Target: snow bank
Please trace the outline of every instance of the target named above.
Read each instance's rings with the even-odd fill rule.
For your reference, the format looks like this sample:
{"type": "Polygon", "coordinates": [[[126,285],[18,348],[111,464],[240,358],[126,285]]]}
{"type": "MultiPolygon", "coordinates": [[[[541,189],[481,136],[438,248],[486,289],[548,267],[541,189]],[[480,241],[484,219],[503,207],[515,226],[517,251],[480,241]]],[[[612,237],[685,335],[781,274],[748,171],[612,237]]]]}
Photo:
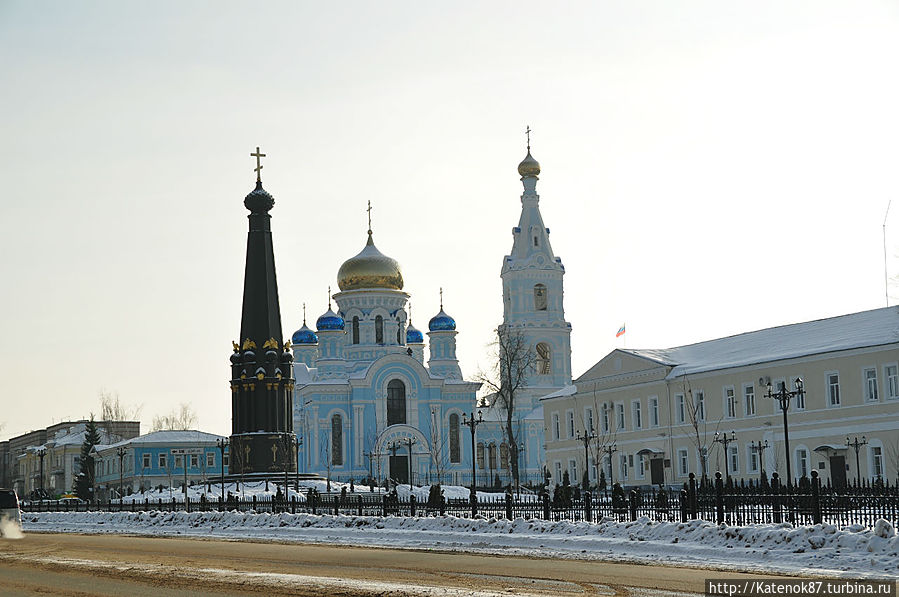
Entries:
{"type": "Polygon", "coordinates": [[[23,516],[25,532],[109,533],[374,546],[525,555],[541,557],[660,563],[721,569],[859,578],[899,578],[899,536],[888,521],[878,522],[873,531],[855,525],[841,529],[828,524],[794,528],[788,524],[734,527],[696,520],[685,523],[660,523],[644,518],[624,524],[606,518],[597,523],[540,520],[442,517],[426,518],[220,512],[170,512],[150,511],[130,513],[70,512],[28,513],[23,516]]]}

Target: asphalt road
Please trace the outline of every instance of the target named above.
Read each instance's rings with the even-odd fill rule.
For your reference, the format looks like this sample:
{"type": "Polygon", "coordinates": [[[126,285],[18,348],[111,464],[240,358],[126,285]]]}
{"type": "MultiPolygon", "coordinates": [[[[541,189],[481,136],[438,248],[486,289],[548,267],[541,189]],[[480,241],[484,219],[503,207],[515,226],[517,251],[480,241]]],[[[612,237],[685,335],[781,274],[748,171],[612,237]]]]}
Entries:
{"type": "Polygon", "coordinates": [[[265,595],[405,596],[436,595],[551,595],[563,597],[581,595],[702,595],[705,577],[757,578],[761,575],[744,575],[686,568],[429,551],[230,541],[108,535],[30,534],[19,540],[0,540],[0,595],[134,596],[265,595]]]}

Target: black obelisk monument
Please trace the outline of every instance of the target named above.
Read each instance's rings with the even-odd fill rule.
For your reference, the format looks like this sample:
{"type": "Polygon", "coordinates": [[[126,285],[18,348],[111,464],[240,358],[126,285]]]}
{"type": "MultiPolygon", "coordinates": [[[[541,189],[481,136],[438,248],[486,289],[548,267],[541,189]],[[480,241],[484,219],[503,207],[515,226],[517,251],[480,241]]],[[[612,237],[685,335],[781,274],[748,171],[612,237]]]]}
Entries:
{"type": "Polygon", "coordinates": [[[256,188],[245,197],[244,204],[250,212],[240,336],[240,343],[234,343],[231,358],[232,426],[229,475],[264,474],[268,475],[296,470],[292,416],[292,394],[294,382],[289,342],[283,341],[269,211],[274,207],[274,198],[262,188],[260,159],[264,156],[257,146],[256,154],[249,154],[257,160],[256,188]]]}

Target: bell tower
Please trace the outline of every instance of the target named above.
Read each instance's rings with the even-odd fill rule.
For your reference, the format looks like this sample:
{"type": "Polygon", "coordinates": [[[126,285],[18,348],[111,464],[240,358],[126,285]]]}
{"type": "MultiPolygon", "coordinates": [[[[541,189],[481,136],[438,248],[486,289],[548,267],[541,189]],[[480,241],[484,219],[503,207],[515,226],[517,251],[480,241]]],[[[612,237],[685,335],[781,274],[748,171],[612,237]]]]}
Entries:
{"type": "Polygon", "coordinates": [[[503,327],[512,332],[520,333],[533,351],[536,358],[536,366],[526,381],[527,393],[534,398],[571,383],[571,356],[570,341],[571,325],[564,319],[563,294],[563,278],[565,271],[561,258],[555,256],[549,239],[550,229],[545,226],[539,207],[539,196],[536,192],[536,186],[541,169],[539,163],[531,156],[529,127],[527,155],[517,168],[525,189],[521,197],[522,209],[518,225],[512,229],[513,243],[511,253],[504,257],[501,272],[504,312],[503,327]]]}
{"type": "Polygon", "coordinates": [[[263,189],[261,178],[261,153],[257,147],[255,154],[257,179],[255,189],[245,197],[244,206],[250,210],[241,323],[239,343],[234,343],[231,357],[232,427],[230,450],[229,474],[275,473],[295,470],[292,407],[292,394],[294,382],[290,343],[283,340],[269,211],[274,207],[274,198],[263,189]]]}

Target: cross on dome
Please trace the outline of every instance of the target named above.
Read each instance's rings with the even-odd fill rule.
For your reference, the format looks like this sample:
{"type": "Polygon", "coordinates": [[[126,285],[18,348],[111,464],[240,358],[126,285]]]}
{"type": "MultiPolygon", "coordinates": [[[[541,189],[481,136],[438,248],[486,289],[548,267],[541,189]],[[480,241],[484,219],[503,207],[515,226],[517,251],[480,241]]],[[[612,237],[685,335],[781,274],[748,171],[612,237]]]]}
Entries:
{"type": "Polygon", "coordinates": [[[255,153],[251,153],[250,156],[256,158],[257,165],[254,170],[257,174],[257,182],[261,182],[261,171],[263,167],[261,164],[261,158],[267,155],[260,152],[260,148],[258,145],[255,153]]]}

